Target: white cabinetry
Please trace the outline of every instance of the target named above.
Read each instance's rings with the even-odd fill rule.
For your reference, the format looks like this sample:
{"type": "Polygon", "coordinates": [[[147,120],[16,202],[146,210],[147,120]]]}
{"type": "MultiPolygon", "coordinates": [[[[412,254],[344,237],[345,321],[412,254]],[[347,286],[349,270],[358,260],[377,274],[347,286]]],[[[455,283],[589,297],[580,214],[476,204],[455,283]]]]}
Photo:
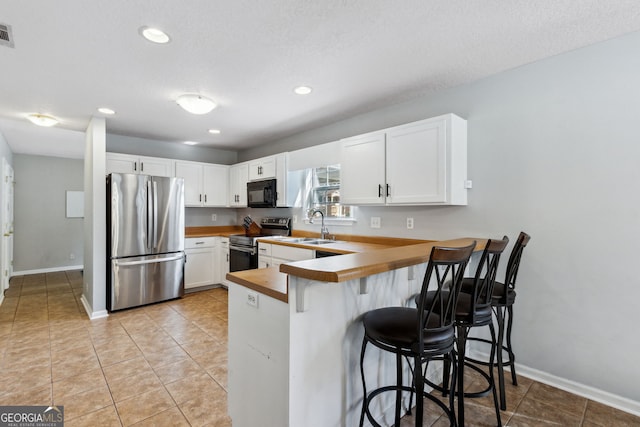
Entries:
{"type": "Polygon", "coordinates": [[[467,177],[467,140],[466,121],[452,114],[441,116],[341,140],[341,202],[346,204],[363,205],[375,204],[400,205],[467,205],[467,198],[465,184],[467,177]]]}
{"type": "Polygon", "coordinates": [[[229,169],[229,200],[228,205],[232,207],[247,207],[247,191],[248,173],[249,163],[241,163],[231,166],[229,169]]]}
{"type": "Polygon", "coordinates": [[[217,256],[216,237],[205,237],[201,238],[185,238],[185,250],[187,257],[187,261],[185,265],[185,289],[214,284],[219,282],[217,263],[217,256]]]}
{"type": "Polygon", "coordinates": [[[132,155],[117,153],[106,153],[106,173],[126,173],[141,174],[157,176],[173,176],[172,159],[167,159],[132,155]]]}
{"type": "Polygon", "coordinates": [[[228,272],[229,274],[230,269],[229,246],[229,237],[220,237],[219,240],[218,262],[219,278],[220,283],[227,283],[226,276],[228,272]]]}
{"type": "Polygon", "coordinates": [[[184,178],[185,184],[185,206],[217,206],[222,207],[227,205],[228,175],[228,166],[194,162],[176,161],[175,168],[175,176],[184,178]]]}
{"type": "Polygon", "coordinates": [[[314,251],[310,249],[300,248],[296,247],[258,242],[258,268],[264,268],[272,266],[278,266],[281,264],[297,261],[312,259],[314,258],[314,251]]]}
{"type": "Polygon", "coordinates": [[[254,160],[249,162],[249,181],[268,179],[276,178],[276,172],[277,156],[274,155],[254,160]]]}

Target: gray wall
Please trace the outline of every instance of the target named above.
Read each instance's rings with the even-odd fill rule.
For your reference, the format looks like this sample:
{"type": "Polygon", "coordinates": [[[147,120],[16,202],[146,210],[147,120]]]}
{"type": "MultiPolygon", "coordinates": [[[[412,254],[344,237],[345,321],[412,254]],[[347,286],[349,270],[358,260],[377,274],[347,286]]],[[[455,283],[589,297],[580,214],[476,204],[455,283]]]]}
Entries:
{"type": "MultiPolygon", "coordinates": [[[[269,145],[268,150],[274,153],[326,142],[355,134],[451,112],[468,119],[468,171],[473,183],[467,207],[358,208],[358,223],[352,227],[329,226],[330,231],[442,239],[460,236],[500,237],[506,233],[514,242],[519,230],[526,230],[533,238],[525,252],[518,281],[518,297],[513,335],[518,361],[531,368],[640,402],[637,359],[640,352],[640,338],[636,323],[640,293],[635,266],[640,235],[640,192],[632,186],[640,180],[640,128],[637,121],[640,110],[640,54],[640,33],[636,33],[561,55],[427,97],[379,110],[269,145]],[[370,216],[382,217],[382,229],[369,228],[370,216]],[[405,229],[406,217],[415,218],[415,230],[405,229]]],[[[241,153],[242,160],[269,154],[264,148],[241,153]]],[[[318,230],[318,225],[305,226],[298,222],[297,227],[318,230]]]]}
{"type": "Polygon", "coordinates": [[[112,134],[107,134],[106,138],[106,148],[108,152],[113,152],[136,155],[156,157],[221,164],[226,165],[237,163],[237,152],[233,151],[201,146],[189,146],[184,144],[180,144],[146,139],[112,134]]]}
{"type": "Polygon", "coordinates": [[[83,191],[83,160],[17,154],[13,156],[15,179],[15,206],[14,215],[15,227],[14,250],[14,271],[18,272],[25,271],[83,265],[83,218],[66,218],[66,190],[83,191]],[[75,260],[70,259],[71,252],[75,255],[75,260]]]}

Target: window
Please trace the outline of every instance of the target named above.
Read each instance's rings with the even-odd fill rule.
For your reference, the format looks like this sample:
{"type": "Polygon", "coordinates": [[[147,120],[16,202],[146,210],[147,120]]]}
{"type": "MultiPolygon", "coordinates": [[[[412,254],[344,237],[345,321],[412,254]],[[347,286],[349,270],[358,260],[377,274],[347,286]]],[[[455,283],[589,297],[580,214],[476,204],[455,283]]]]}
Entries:
{"type": "Polygon", "coordinates": [[[311,180],[308,209],[310,213],[313,210],[321,210],[327,219],[352,219],[354,207],[348,206],[340,205],[340,165],[331,165],[329,166],[311,169],[311,180]]]}

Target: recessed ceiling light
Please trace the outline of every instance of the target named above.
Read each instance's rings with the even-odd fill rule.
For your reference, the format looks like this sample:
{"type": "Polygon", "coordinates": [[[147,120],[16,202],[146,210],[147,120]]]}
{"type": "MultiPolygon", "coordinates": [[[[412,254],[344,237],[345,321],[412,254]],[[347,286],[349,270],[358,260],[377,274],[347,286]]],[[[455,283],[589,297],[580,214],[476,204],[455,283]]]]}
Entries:
{"type": "Polygon", "coordinates": [[[311,87],[307,86],[299,86],[295,88],[294,87],[294,92],[299,95],[306,95],[311,93],[313,89],[311,87]]]}
{"type": "Polygon", "coordinates": [[[115,111],[109,108],[105,107],[100,107],[102,108],[98,108],[98,111],[103,114],[110,115],[114,115],[115,113],[115,111]]]}
{"type": "Polygon", "coordinates": [[[191,113],[200,115],[208,113],[214,109],[217,105],[214,101],[208,98],[198,94],[185,94],[178,97],[176,101],[182,108],[191,113]]]}
{"type": "Polygon", "coordinates": [[[145,26],[139,28],[139,33],[146,39],[154,43],[163,44],[170,42],[170,37],[166,33],[159,29],[145,26]]]}
{"type": "Polygon", "coordinates": [[[30,114],[26,117],[34,124],[40,126],[48,127],[56,125],[59,121],[55,118],[51,116],[47,115],[34,113],[35,114],[30,114]]]}
{"type": "Polygon", "coordinates": [[[209,129],[208,132],[212,134],[219,134],[222,132],[218,129],[209,129]]]}
{"type": "Polygon", "coordinates": [[[199,142],[191,141],[184,141],[184,144],[187,145],[197,145],[198,143],[199,142]]]}

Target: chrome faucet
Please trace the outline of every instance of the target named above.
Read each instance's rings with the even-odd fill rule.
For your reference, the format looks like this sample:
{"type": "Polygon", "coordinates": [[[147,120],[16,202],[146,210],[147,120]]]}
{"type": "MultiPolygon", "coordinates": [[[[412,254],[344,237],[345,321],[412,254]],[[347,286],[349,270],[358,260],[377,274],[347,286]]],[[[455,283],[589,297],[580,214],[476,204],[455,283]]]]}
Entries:
{"type": "Polygon", "coordinates": [[[324,219],[325,221],[324,213],[320,210],[314,210],[311,214],[309,218],[309,222],[313,225],[313,218],[318,212],[321,216],[321,233],[320,237],[321,239],[325,239],[329,236],[329,232],[325,224],[324,219]]]}

